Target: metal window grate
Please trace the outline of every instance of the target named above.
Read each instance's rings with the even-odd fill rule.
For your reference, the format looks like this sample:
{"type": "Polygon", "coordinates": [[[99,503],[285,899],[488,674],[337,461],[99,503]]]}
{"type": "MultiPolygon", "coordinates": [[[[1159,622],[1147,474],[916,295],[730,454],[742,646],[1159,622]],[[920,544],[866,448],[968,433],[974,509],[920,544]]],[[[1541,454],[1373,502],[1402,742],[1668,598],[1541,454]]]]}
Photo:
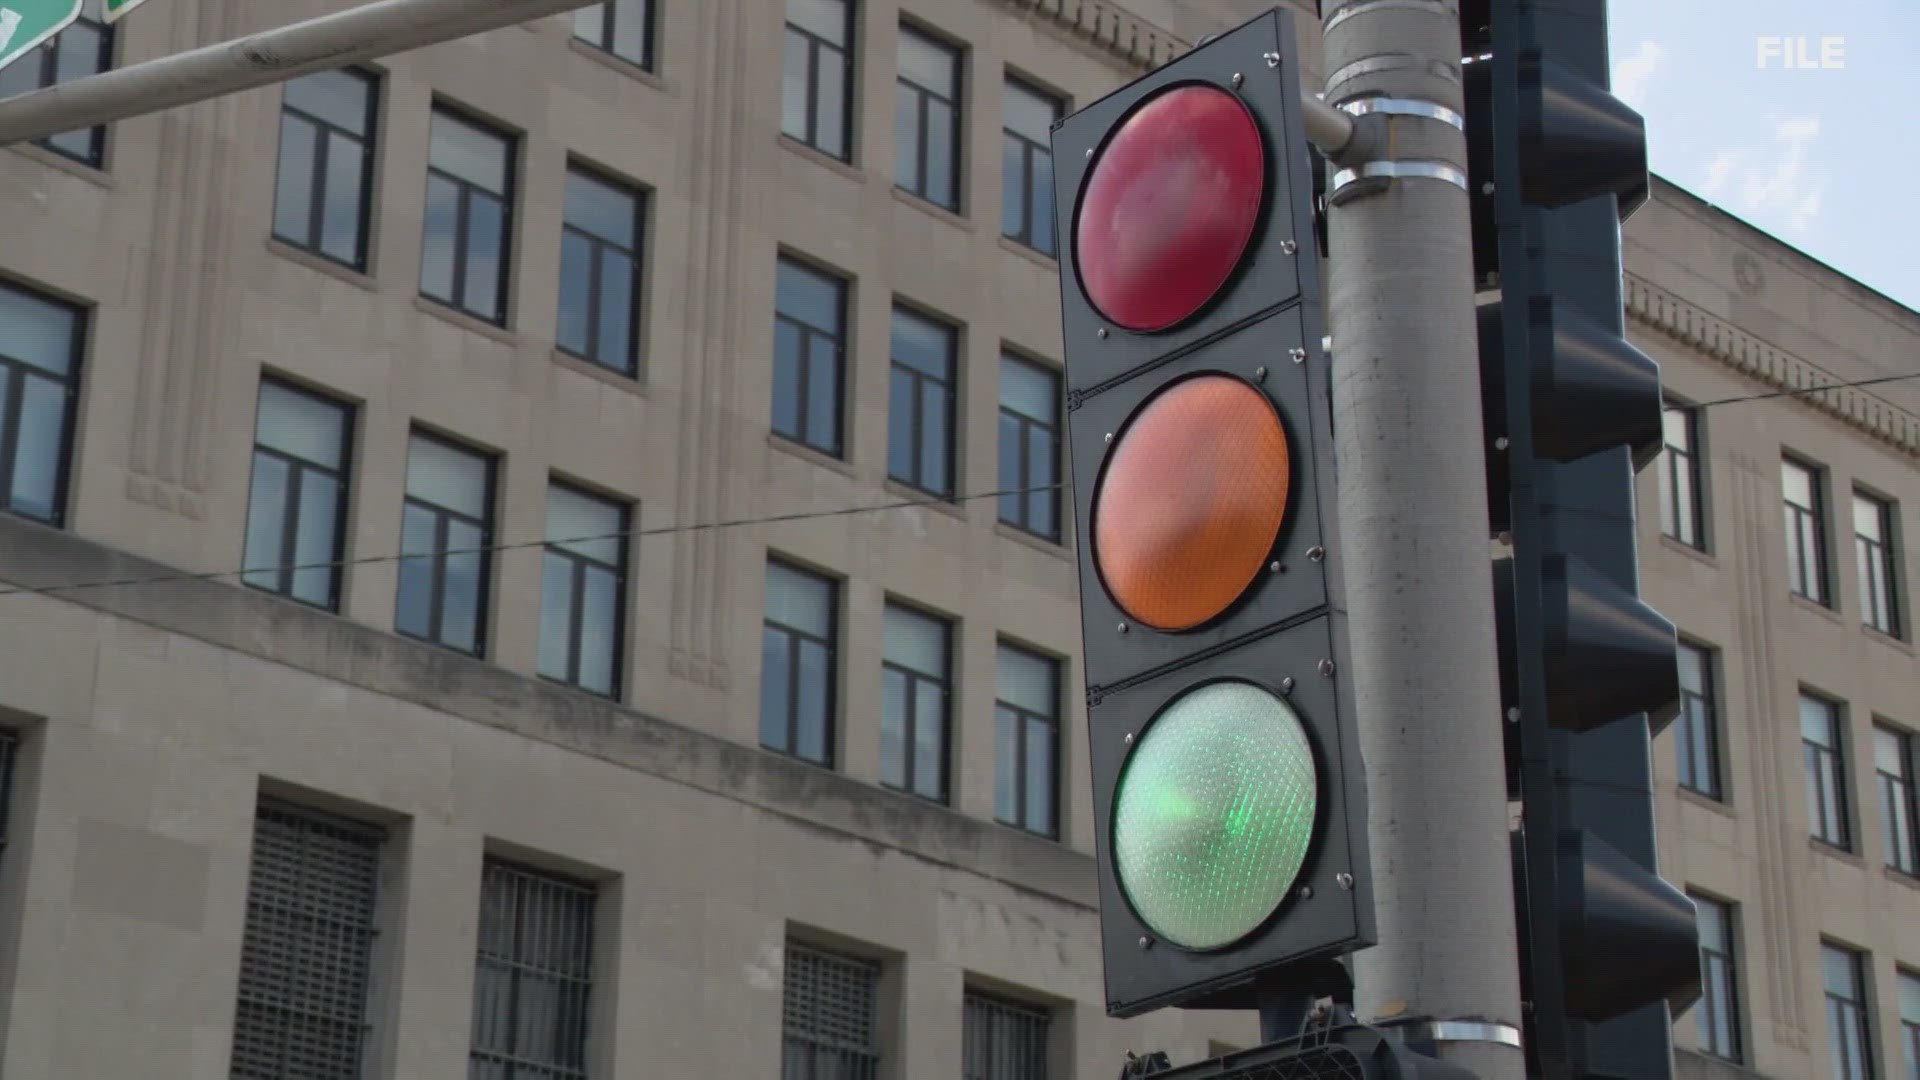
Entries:
{"type": "Polygon", "coordinates": [[[874,1080],[878,1065],[877,1006],[878,964],[816,950],[789,943],[786,950],[784,980],[784,1034],[782,1080],[874,1080]]]}
{"type": "Polygon", "coordinates": [[[585,1080],[595,888],[491,859],[483,871],[469,1080],[585,1080]]]}
{"type": "Polygon", "coordinates": [[[1047,1011],[968,992],[964,1001],[964,1056],[963,1075],[966,1080],[1044,1080],[1047,1076],[1047,1039],[1051,1016],[1047,1011]]]}
{"type": "Polygon", "coordinates": [[[230,1076],[242,1080],[357,1080],[368,1029],[366,1017],[379,851],[383,836],[377,831],[297,809],[263,802],[257,812],[230,1076]]]}

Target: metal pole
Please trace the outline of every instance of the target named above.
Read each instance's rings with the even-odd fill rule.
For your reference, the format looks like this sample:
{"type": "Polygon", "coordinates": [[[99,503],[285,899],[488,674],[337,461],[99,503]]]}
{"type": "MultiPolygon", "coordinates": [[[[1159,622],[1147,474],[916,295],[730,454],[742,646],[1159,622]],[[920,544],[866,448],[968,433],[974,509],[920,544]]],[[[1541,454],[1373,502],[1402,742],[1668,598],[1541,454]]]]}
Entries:
{"type": "Polygon", "coordinates": [[[382,57],[589,6],[600,0],[382,0],[349,10],[61,84],[0,102],[0,146],[152,113],[294,78],[303,74],[382,57]]]}
{"type": "Polygon", "coordinates": [[[1369,830],[1381,944],[1354,955],[1357,1015],[1365,1022],[1406,1022],[1406,1038],[1489,1080],[1523,1080],[1517,940],[1514,921],[1473,291],[1457,0],[1328,0],[1323,9],[1328,103],[1356,117],[1355,145],[1375,150],[1364,161],[1343,160],[1329,183],[1329,326],[1337,355],[1331,392],[1340,478],[1338,499],[1357,717],[1368,776],[1369,830]]]}

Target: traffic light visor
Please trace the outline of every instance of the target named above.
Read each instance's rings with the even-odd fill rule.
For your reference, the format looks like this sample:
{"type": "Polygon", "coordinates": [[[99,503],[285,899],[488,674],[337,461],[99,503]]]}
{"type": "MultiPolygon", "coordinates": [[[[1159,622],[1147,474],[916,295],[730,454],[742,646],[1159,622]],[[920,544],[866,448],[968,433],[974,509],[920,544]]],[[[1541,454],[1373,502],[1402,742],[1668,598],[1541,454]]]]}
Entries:
{"type": "Polygon", "coordinates": [[[1192,629],[1224,613],[1263,571],[1287,513],[1291,466],[1287,434],[1277,411],[1260,390],[1236,376],[1205,374],[1173,382],[1148,399],[1116,436],[1093,497],[1092,552],[1100,578],[1116,604],[1139,624],[1166,632],[1192,629]]]}
{"type": "Polygon", "coordinates": [[[1319,795],[1314,752],[1299,718],[1283,698],[1250,682],[1228,680],[1204,684],[1177,697],[1148,726],[1122,768],[1115,797],[1111,840],[1116,881],[1141,920],[1166,942],[1194,951],[1230,946],[1262,925],[1284,901],[1304,865],[1314,832],[1319,795]]]}
{"type": "Polygon", "coordinates": [[[1211,300],[1242,260],[1256,226],[1265,190],[1265,148],[1251,111],[1235,95],[1210,84],[1189,84],[1173,86],[1148,98],[1122,121],[1090,166],[1074,226],[1075,260],[1087,299],[1100,314],[1122,328],[1138,332],[1162,331],[1190,318],[1211,300]]]}

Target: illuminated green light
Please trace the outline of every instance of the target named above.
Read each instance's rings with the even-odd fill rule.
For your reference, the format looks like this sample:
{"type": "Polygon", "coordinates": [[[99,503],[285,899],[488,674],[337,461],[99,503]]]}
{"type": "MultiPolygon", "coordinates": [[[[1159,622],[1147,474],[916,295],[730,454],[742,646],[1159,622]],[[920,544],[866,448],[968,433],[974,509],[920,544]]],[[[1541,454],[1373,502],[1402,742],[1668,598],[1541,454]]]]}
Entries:
{"type": "Polygon", "coordinates": [[[1113,861],[1119,885],[1142,920],[1165,942],[1202,951],[1229,945],[1258,927],[1283,901],[1303,866],[1313,835],[1318,793],[1313,753],[1300,719],[1282,698],[1250,683],[1226,681],[1207,684],[1175,700],[1149,725],[1121,772],[1113,810],[1113,861]]]}

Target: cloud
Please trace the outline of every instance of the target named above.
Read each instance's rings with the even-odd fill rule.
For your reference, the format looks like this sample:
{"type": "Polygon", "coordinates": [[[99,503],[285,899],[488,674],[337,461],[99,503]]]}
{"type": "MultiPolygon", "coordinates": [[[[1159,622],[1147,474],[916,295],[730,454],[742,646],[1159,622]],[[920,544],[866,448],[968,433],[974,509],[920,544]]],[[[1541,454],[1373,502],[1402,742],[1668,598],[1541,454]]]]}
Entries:
{"type": "Polygon", "coordinates": [[[1820,119],[1809,117],[1772,119],[1772,145],[1764,150],[1749,148],[1723,148],[1710,157],[1702,196],[1720,202],[1739,215],[1794,232],[1806,232],[1819,218],[1829,177],[1814,168],[1814,149],[1822,130],[1820,119]]]}
{"type": "Polygon", "coordinates": [[[1634,109],[1644,113],[1650,85],[1666,57],[1665,49],[1657,42],[1643,39],[1638,44],[1634,54],[1615,63],[1612,68],[1611,85],[1613,94],[1634,109]]]}

